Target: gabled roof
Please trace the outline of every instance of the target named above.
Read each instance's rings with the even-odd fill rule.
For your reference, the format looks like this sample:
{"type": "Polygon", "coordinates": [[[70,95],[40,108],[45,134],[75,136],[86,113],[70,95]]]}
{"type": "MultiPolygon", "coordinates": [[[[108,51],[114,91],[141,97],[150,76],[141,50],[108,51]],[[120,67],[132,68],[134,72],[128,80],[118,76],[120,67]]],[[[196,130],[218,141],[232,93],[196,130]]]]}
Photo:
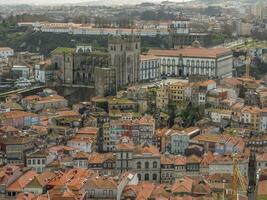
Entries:
{"type": "Polygon", "coordinates": [[[18,194],[16,198],[16,200],[33,200],[36,196],[32,193],[24,193],[22,192],[18,194]]]}
{"type": "Polygon", "coordinates": [[[162,164],[169,165],[173,164],[174,163],[172,158],[166,155],[161,155],[160,163],[162,164]]]}
{"type": "Polygon", "coordinates": [[[77,133],[77,134],[81,134],[90,135],[96,136],[96,135],[98,132],[99,128],[93,127],[82,127],[84,128],[80,128],[77,133]]]}
{"type": "Polygon", "coordinates": [[[64,185],[59,185],[61,186],[56,186],[52,189],[48,191],[48,196],[50,200],[79,200],[80,198],[66,186],[64,185]]]}
{"type": "Polygon", "coordinates": [[[34,179],[37,175],[38,174],[34,171],[29,171],[25,173],[17,179],[17,180],[7,187],[6,191],[11,191],[20,192],[26,187],[28,183],[34,179]]]}
{"type": "Polygon", "coordinates": [[[73,158],[76,159],[88,159],[90,156],[90,154],[82,151],[80,151],[74,155],[73,158]]]}
{"type": "Polygon", "coordinates": [[[201,162],[201,158],[193,154],[194,155],[192,155],[188,157],[187,158],[186,162],[189,163],[200,163],[201,162]]]}
{"type": "Polygon", "coordinates": [[[201,178],[200,180],[196,180],[193,186],[193,193],[199,195],[210,195],[211,193],[211,189],[209,185],[205,180],[201,178]]]}
{"type": "Polygon", "coordinates": [[[174,160],[174,164],[177,165],[186,165],[186,160],[187,160],[185,156],[184,156],[179,155],[175,157],[174,160]]]}
{"type": "Polygon", "coordinates": [[[172,193],[191,193],[192,191],[193,184],[193,180],[187,177],[183,177],[185,178],[177,179],[176,181],[172,186],[172,190],[171,188],[172,193]]]}
{"type": "Polygon", "coordinates": [[[138,154],[149,154],[158,156],[160,155],[159,151],[156,146],[149,144],[147,141],[145,142],[141,145],[137,146],[135,149],[135,153],[138,154]]]}
{"type": "Polygon", "coordinates": [[[38,187],[42,187],[41,188],[45,186],[49,181],[53,179],[56,175],[55,173],[48,171],[46,171],[41,174],[34,177],[32,181],[31,181],[25,186],[28,188],[34,187],[34,188],[38,187]]]}
{"type": "Polygon", "coordinates": [[[113,178],[109,177],[94,176],[90,178],[89,178],[87,182],[85,183],[87,187],[89,187],[93,189],[117,189],[118,184],[113,178]]]}

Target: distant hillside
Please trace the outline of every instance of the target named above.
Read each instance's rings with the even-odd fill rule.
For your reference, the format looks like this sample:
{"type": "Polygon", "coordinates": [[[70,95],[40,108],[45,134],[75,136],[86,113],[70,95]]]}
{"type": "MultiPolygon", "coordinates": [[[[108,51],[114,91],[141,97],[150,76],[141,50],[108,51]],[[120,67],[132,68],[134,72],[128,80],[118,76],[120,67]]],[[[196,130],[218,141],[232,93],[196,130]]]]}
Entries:
{"type": "MultiPolygon", "coordinates": [[[[59,33],[61,34],[52,33],[30,32],[25,33],[22,32],[18,33],[13,33],[16,34],[9,39],[4,40],[0,40],[0,46],[9,46],[16,51],[24,51],[39,52],[47,56],[53,50],[58,47],[74,47],[78,44],[91,44],[95,50],[105,51],[108,45],[108,36],[104,36],[74,35],[59,33]]],[[[141,40],[142,50],[152,47],[166,47],[168,41],[166,36],[159,36],[155,37],[142,37],[141,40]]]]}
{"type": "Polygon", "coordinates": [[[81,36],[65,34],[55,34],[47,33],[35,32],[31,32],[19,37],[15,37],[11,40],[7,41],[7,45],[15,49],[15,51],[24,51],[39,52],[45,55],[48,55],[51,51],[60,46],[67,47],[75,47],[76,45],[81,43],[86,44],[92,44],[95,48],[99,48],[99,49],[107,46],[107,42],[108,40],[107,36],[81,36]]]}

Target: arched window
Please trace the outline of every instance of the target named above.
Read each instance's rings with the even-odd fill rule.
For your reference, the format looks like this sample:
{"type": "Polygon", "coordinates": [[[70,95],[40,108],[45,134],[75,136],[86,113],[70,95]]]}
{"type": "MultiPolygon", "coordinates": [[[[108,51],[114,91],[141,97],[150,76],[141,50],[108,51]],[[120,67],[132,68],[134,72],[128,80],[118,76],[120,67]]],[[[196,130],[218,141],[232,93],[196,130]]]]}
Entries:
{"type": "Polygon", "coordinates": [[[199,60],[196,61],[196,65],[198,68],[200,63],[199,60]]]}
{"type": "Polygon", "coordinates": [[[172,64],[174,67],[175,63],[175,59],[172,59],[172,64]]]}
{"type": "Polygon", "coordinates": [[[214,61],[211,62],[211,66],[213,69],[214,65],[214,61]]]}
{"type": "Polygon", "coordinates": [[[157,180],[157,174],[154,173],[152,178],[153,178],[154,181],[157,180]]]}
{"type": "Polygon", "coordinates": [[[193,59],[191,62],[191,66],[194,67],[195,65],[195,61],[193,59]]]}
{"type": "Polygon", "coordinates": [[[188,66],[190,66],[190,61],[188,59],[186,62],[187,67],[188,66]]]}
{"type": "Polygon", "coordinates": [[[164,57],[163,61],[163,65],[166,65],[166,59],[164,57]]]}
{"type": "Polygon", "coordinates": [[[183,65],[183,61],[180,57],[179,61],[179,65],[182,66],[183,65]]]}
{"type": "Polygon", "coordinates": [[[171,64],[171,60],[169,58],[167,61],[167,65],[170,66],[171,64]]]}
{"type": "Polygon", "coordinates": [[[149,179],[149,174],[145,174],[145,181],[148,181],[149,179]]]}
{"type": "Polygon", "coordinates": [[[141,169],[141,162],[139,162],[141,161],[137,162],[137,169],[141,169]]]}
{"type": "Polygon", "coordinates": [[[201,67],[204,67],[204,61],[201,61],[201,67]]]}
{"type": "Polygon", "coordinates": [[[147,162],[149,161],[145,162],[145,168],[148,169],[149,167],[149,162],[147,162]]]}
{"type": "Polygon", "coordinates": [[[206,67],[209,67],[209,61],[206,61],[206,67]]]}
{"type": "Polygon", "coordinates": [[[168,178],[169,177],[169,173],[166,173],[166,177],[168,178]]]}
{"type": "Polygon", "coordinates": [[[136,175],[138,176],[138,180],[141,181],[142,177],[141,179],[141,174],[136,175]]]}
{"type": "Polygon", "coordinates": [[[153,168],[157,168],[157,162],[155,160],[153,163],[153,168]]]}

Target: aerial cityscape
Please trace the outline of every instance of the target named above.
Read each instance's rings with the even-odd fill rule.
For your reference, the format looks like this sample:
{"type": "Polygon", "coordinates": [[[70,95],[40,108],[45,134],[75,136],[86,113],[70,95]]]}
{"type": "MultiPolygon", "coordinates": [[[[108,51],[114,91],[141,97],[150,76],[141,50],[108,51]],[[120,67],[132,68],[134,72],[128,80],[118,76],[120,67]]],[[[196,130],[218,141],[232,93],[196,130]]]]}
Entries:
{"type": "Polygon", "coordinates": [[[267,200],[267,0],[102,0],[0,0],[0,200],[267,200]]]}

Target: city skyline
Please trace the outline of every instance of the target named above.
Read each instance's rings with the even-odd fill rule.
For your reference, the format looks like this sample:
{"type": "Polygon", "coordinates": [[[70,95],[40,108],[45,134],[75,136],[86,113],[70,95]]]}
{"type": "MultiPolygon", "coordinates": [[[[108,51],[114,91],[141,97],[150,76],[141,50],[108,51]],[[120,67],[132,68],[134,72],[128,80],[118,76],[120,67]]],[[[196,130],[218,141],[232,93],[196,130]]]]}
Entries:
{"type": "MultiPolygon", "coordinates": [[[[95,4],[136,4],[144,2],[152,2],[159,3],[163,1],[164,0],[126,0],[122,2],[118,0],[112,0],[110,1],[104,0],[100,2],[96,0],[20,0],[19,2],[16,0],[12,0],[8,1],[0,0],[0,5],[18,5],[22,4],[37,5],[49,5],[54,4],[52,5],[59,4],[81,4],[93,2],[95,4]]],[[[170,2],[184,2],[189,1],[191,0],[173,0],[170,2]]]]}

